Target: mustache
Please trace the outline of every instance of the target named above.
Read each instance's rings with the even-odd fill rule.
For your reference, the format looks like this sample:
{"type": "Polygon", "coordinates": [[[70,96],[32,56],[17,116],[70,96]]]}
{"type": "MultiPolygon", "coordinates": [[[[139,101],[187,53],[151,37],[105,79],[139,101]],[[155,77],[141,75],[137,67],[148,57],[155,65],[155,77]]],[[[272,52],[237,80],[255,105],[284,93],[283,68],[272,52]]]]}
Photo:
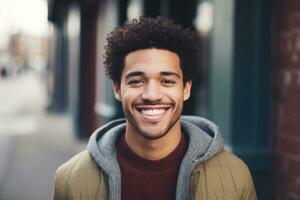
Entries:
{"type": "Polygon", "coordinates": [[[172,106],[176,104],[173,102],[165,102],[160,100],[154,101],[142,100],[144,101],[137,101],[133,103],[133,106],[137,106],[152,105],[165,105],[172,106]]]}

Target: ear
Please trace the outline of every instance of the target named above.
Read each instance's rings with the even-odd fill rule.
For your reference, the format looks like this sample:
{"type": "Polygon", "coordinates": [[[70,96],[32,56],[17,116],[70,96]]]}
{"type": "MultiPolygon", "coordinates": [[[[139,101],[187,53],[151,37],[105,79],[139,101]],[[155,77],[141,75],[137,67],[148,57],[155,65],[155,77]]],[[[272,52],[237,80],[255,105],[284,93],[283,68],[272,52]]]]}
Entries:
{"type": "Polygon", "coordinates": [[[184,86],[184,101],[188,100],[190,96],[191,92],[192,82],[193,81],[190,80],[186,81],[186,82],[184,86]]]}
{"type": "Polygon", "coordinates": [[[121,97],[120,84],[114,81],[113,84],[114,95],[117,100],[120,101],[121,101],[121,97]]]}

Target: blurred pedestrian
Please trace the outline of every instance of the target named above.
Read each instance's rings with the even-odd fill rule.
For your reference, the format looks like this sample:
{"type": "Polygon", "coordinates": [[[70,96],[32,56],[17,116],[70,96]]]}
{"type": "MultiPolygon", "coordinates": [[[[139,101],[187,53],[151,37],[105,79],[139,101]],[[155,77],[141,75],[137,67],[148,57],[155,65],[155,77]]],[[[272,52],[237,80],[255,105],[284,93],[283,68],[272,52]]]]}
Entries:
{"type": "Polygon", "coordinates": [[[1,71],[0,76],[1,77],[3,77],[4,78],[8,76],[8,71],[6,66],[4,64],[0,69],[0,73],[1,71]]]}

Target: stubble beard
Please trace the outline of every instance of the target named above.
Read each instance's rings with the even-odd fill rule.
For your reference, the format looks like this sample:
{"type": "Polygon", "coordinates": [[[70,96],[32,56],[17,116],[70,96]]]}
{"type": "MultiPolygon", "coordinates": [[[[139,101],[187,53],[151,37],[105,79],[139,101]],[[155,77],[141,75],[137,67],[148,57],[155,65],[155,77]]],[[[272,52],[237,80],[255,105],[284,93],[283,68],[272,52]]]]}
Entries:
{"type": "Polygon", "coordinates": [[[167,129],[165,129],[161,131],[159,131],[156,133],[150,132],[152,133],[146,132],[140,129],[136,123],[135,124],[134,128],[135,128],[140,135],[144,138],[148,140],[154,140],[162,138],[169,133],[169,132],[175,125],[178,121],[179,120],[179,116],[178,118],[170,123],[166,128],[167,129]]]}
{"type": "MultiPolygon", "coordinates": [[[[176,124],[180,119],[181,114],[183,105],[179,106],[178,108],[177,106],[177,111],[173,114],[176,115],[178,114],[175,113],[179,113],[178,115],[175,119],[171,119],[171,120],[167,127],[161,130],[162,129],[157,130],[157,133],[149,132],[152,130],[146,131],[148,130],[142,130],[146,128],[144,128],[139,126],[138,119],[137,121],[131,113],[127,110],[124,110],[124,113],[126,117],[127,121],[135,131],[137,133],[145,139],[148,140],[154,140],[159,139],[163,137],[169,133],[169,132],[176,124]]],[[[170,109],[174,109],[175,106],[170,109]]]]}

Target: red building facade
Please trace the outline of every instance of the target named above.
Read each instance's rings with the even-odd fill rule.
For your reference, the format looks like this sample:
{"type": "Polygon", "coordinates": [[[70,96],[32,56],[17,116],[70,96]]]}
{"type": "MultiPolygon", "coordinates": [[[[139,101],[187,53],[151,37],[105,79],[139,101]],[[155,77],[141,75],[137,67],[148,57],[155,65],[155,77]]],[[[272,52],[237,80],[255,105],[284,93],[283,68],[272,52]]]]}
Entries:
{"type": "Polygon", "coordinates": [[[300,199],[300,1],[294,0],[280,0],[275,5],[274,25],[275,29],[274,56],[274,74],[273,78],[274,100],[273,108],[274,112],[273,130],[274,136],[274,158],[272,167],[274,171],[273,194],[273,199],[292,200],[296,200],[300,199]]]}

